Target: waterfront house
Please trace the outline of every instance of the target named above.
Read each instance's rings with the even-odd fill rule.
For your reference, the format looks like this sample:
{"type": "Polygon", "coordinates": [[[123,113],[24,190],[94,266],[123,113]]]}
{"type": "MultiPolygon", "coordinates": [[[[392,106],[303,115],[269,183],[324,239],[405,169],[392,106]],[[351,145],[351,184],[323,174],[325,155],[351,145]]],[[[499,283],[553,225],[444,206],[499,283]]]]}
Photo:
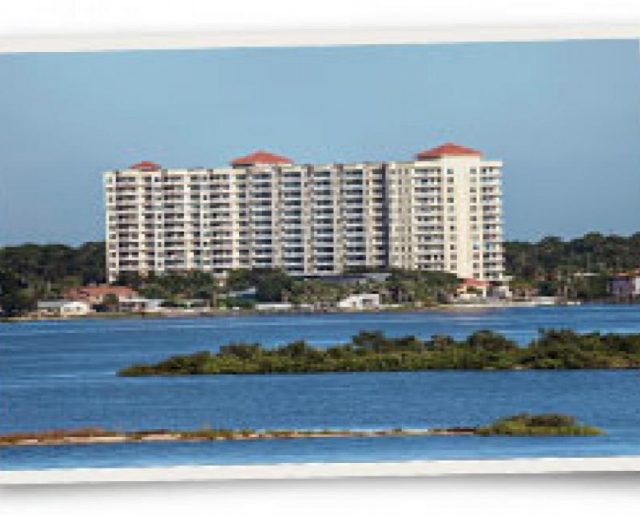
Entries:
{"type": "Polygon", "coordinates": [[[66,290],[63,297],[68,300],[87,302],[91,306],[102,304],[107,296],[114,296],[120,304],[124,300],[138,298],[138,293],[130,287],[124,286],[102,284],[100,285],[91,285],[71,288],[66,290]]]}
{"type": "Polygon", "coordinates": [[[271,302],[267,303],[259,303],[255,305],[255,309],[259,311],[290,311],[294,309],[294,305],[290,303],[283,302],[277,303],[279,302],[271,302]]]}
{"type": "Polygon", "coordinates": [[[337,307],[341,309],[357,310],[372,309],[380,308],[380,295],[376,293],[364,293],[360,294],[352,294],[338,302],[337,307]]]}
{"type": "Polygon", "coordinates": [[[119,301],[119,310],[122,312],[156,313],[162,311],[163,307],[164,299],[151,299],[135,297],[131,298],[125,298],[119,301]]]}
{"type": "Polygon", "coordinates": [[[88,302],[63,299],[57,300],[48,300],[38,301],[37,306],[38,314],[46,316],[81,316],[89,314],[91,311],[91,307],[88,302]]]}
{"type": "Polygon", "coordinates": [[[458,286],[456,291],[458,299],[467,300],[487,297],[489,287],[489,283],[485,281],[472,278],[465,278],[458,286]]]}
{"type": "Polygon", "coordinates": [[[616,298],[620,300],[629,300],[637,298],[640,298],[640,270],[629,273],[621,273],[616,275],[609,279],[609,293],[616,298]]]}

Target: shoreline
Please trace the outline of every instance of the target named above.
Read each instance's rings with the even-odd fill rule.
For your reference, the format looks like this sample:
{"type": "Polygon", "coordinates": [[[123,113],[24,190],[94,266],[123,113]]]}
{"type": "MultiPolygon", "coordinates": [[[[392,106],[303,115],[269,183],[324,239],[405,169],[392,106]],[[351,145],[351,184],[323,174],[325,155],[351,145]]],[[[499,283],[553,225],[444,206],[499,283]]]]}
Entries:
{"type": "Polygon", "coordinates": [[[281,315],[291,316],[302,315],[376,314],[401,313],[438,313],[492,310],[518,308],[548,308],[552,307],[565,308],[571,308],[596,305],[603,306],[633,305],[628,304],[597,302],[574,304],[558,303],[554,304],[519,302],[509,302],[511,303],[463,304],[442,304],[425,307],[418,307],[414,306],[359,310],[339,309],[295,310],[223,310],[192,312],[177,311],[163,312],[107,313],[92,313],[88,315],[54,316],[30,316],[10,318],[0,318],[0,323],[10,324],[28,322],[104,320],[134,320],[138,319],[147,320],[166,319],[236,317],[251,317],[281,315]]]}

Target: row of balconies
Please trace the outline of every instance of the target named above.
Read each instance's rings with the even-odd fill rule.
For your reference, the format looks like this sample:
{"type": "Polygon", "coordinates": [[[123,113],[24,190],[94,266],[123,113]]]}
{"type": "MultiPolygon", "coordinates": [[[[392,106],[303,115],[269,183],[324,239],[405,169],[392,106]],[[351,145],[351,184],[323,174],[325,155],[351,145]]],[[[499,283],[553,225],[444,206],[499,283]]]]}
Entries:
{"type": "MultiPolygon", "coordinates": [[[[427,241],[436,244],[444,241],[444,229],[439,226],[416,226],[400,231],[392,230],[388,233],[384,226],[376,227],[374,231],[365,231],[360,225],[346,226],[343,230],[336,233],[331,226],[316,225],[316,230],[310,231],[310,237],[321,240],[334,241],[335,235],[339,234],[347,241],[364,241],[364,234],[367,233],[367,239],[374,242],[385,241],[387,237],[392,241],[409,237],[421,242],[427,241]]],[[[202,240],[205,244],[209,240],[216,244],[227,242],[241,242],[248,241],[248,234],[236,236],[228,233],[172,231],[159,232],[113,232],[109,234],[110,241],[117,242],[122,246],[146,243],[148,244],[155,243],[162,245],[163,241],[168,244],[198,242],[202,240]]],[[[305,232],[301,225],[299,230],[290,230],[294,226],[284,227],[284,231],[253,231],[253,237],[257,240],[273,240],[273,236],[279,235],[284,239],[289,238],[295,241],[300,239],[305,232]]],[[[501,241],[498,237],[502,231],[491,231],[483,233],[484,245],[486,249],[501,249],[501,241]]],[[[449,234],[451,239],[456,235],[449,234]]]]}
{"type": "MultiPolygon", "coordinates": [[[[124,215],[151,216],[146,213],[151,212],[162,215],[182,215],[189,214],[193,217],[200,216],[229,216],[234,212],[242,213],[246,211],[261,214],[277,213],[279,208],[296,207],[306,211],[310,208],[300,201],[289,201],[274,205],[270,202],[261,202],[248,205],[234,206],[227,202],[212,202],[208,207],[195,204],[166,204],[162,206],[138,205],[139,204],[121,205],[108,209],[110,213],[124,215]]],[[[339,206],[356,206],[364,208],[378,206],[378,210],[382,212],[382,208],[385,204],[384,199],[370,199],[366,201],[362,199],[352,199],[341,202],[326,201],[322,202],[314,202],[311,211],[315,208],[330,207],[335,208],[339,206]]],[[[412,207],[417,210],[427,208],[433,210],[442,210],[445,203],[441,197],[418,196],[413,198],[411,204],[406,204],[407,197],[403,196],[394,200],[409,208],[412,207]]],[[[482,201],[479,206],[483,211],[489,213],[494,212],[501,213],[499,201],[482,201]]],[[[455,205],[455,201],[449,198],[448,204],[455,205]]],[[[475,209],[475,199],[471,199],[472,208],[475,209]]]]}

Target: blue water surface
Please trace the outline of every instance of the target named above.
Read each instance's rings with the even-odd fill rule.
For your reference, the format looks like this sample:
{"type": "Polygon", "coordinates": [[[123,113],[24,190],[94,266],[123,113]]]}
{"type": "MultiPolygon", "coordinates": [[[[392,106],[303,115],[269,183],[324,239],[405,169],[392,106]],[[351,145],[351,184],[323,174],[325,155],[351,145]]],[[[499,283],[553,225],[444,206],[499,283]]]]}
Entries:
{"type": "Polygon", "coordinates": [[[526,344],[540,328],[565,327],[581,331],[640,332],[640,306],[590,306],[520,308],[458,312],[228,316],[197,318],[57,321],[0,324],[0,433],[97,426],[114,430],[215,428],[343,428],[438,427],[478,425],[520,411],[559,411],[573,414],[585,422],[602,427],[607,435],[593,438],[398,437],[214,442],[158,442],[94,445],[0,448],[0,468],[7,470],[80,467],[111,467],[293,462],[341,462],[512,457],[640,455],[640,371],[444,371],[252,376],[209,376],[118,378],[115,371],[134,362],[155,361],[173,354],[209,349],[234,341],[258,341],[269,347],[301,338],[319,346],[345,342],[358,330],[381,330],[390,335],[413,334],[424,337],[439,333],[462,337],[478,329],[493,329],[526,344]]]}

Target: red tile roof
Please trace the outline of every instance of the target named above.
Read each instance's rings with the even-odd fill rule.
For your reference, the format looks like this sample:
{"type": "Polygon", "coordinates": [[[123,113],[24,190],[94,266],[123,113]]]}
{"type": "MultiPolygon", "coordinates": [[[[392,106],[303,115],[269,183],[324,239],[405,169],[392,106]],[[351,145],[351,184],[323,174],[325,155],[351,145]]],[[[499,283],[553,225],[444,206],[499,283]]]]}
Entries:
{"type": "Polygon", "coordinates": [[[449,142],[434,148],[418,153],[416,157],[420,160],[437,158],[445,156],[482,156],[481,152],[476,150],[449,142]]]}
{"type": "Polygon", "coordinates": [[[143,171],[151,171],[156,170],[161,168],[162,167],[158,164],[151,161],[142,161],[135,164],[131,165],[131,168],[143,171]]]}
{"type": "Polygon", "coordinates": [[[92,285],[70,288],[65,291],[64,296],[66,299],[75,300],[86,300],[99,301],[106,295],[111,294],[115,295],[119,298],[129,298],[137,296],[138,294],[135,290],[126,286],[110,285],[102,284],[104,285],[92,285]]]}
{"type": "Polygon", "coordinates": [[[469,286],[482,288],[488,286],[488,282],[481,280],[473,278],[465,278],[462,282],[462,287],[467,287],[469,286]]]}
{"type": "Polygon", "coordinates": [[[288,158],[265,151],[259,150],[248,155],[240,157],[231,161],[232,166],[249,166],[257,164],[291,164],[294,162],[288,158]]]}

